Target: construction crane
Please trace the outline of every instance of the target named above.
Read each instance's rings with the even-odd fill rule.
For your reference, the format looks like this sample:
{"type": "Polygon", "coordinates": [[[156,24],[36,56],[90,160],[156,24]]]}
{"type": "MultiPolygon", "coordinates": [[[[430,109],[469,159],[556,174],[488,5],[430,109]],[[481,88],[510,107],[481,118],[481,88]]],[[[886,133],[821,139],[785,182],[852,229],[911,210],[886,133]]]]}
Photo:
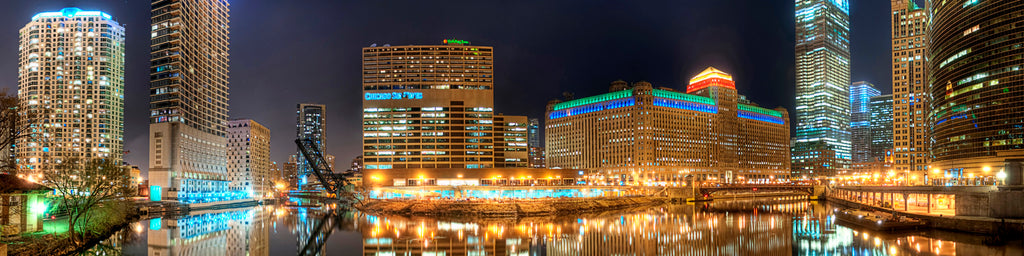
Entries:
{"type": "Polygon", "coordinates": [[[311,139],[300,139],[294,140],[301,153],[307,162],[312,172],[322,186],[328,193],[332,193],[340,200],[350,202],[355,199],[352,192],[353,184],[341,174],[335,174],[325,159],[318,145],[311,139]]]}

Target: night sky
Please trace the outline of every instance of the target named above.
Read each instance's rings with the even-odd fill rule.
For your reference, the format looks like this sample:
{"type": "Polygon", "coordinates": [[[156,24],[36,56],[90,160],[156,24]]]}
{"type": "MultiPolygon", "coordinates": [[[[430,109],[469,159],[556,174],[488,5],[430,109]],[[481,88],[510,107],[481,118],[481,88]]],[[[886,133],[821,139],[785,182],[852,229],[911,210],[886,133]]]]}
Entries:
{"type": "MultiPolygon", "coordinates": [[[[794,121],[794,9],[792,1],[761,0],[665,1],[521,0],[513,1],[440,1],[232,0],[231,5],[230,118],[252,118],[272,131],[272,160],[282,163],[294,151],[296,103],[308,102],[328,105],[328,152],[337,156],[338,168],[347,168],[348,161],[361,153],[361,48],[376,43],[380,45],[441,44],[442,39],[455,38],[495,48],[495,112],[510,115],[525,115],[543,119],[545,104],[568,90],[580,98],[606,92],[609,82],[620,79],[631,82],[645,80],[659,86],[683,89],[689,78],[710,65],[733,75],[739,91],[764,107],[787,106],[794,121]]],[[[127,28],[125,147],[127,161],[148,170],[148,137],[149,0],[65,1],[55,0],[7,1],[0,10],[0,34],[6,34],[0,42],[0,87],[17,88],[18,32],[36,13],[70,7],[106,11],[127,28]]],[[[852,81],[866,80],[875,84],[884,94],[889,92],[889,1],[851,0],[852,81]]]]}

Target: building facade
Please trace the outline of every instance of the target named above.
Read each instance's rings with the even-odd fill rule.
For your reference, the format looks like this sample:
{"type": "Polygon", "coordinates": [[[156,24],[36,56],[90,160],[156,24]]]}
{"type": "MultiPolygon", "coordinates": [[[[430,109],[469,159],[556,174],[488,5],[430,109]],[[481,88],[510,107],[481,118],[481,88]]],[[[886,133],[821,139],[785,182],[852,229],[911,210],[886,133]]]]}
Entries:
{"type": "Polygon", "coordinates": [[[153,0],[151,6],[150,129],[149,149],[151,186],[156,186],[164,200],[178,200],[184,202],[204,202],[230,200],[243,195],[232,193],[228,188],[230,183],[227,171],[227,146],[226,129],[228,112],[229,8],[227,1],[205,0],[153,0]]]}
{"type": "Polygon", "coordinates": [[[851,118],[851,137],[853,160],[854,163],[871,162],[871,101],[871,97],[880,96],[880,91],[875,88],[873,84],[862,81],[852,83],[850,88],[851,118]]]}
{"type": "Polygon", "coordinates": [[[100,11],[87,11],[76,8],[65,8],[56,12],[43,12],[35,15],[19,32],[18,98],[24,104],[26,113],[43,116],[39,122],[30,128],[29,135],[15,140],[15,157],[19,169],[32,173],[60,162],[64,159],[75,158],[86,161],[103,157],[120,164],[123,158],[124,116],[125,29],[108,14],[100,11]]]}
{"type": "Polygon", "coordinates": [[[260,198],[268,196],[273,190],[273,180],[272,163],[270,159],[270,130],[262,125],[250,119],[241,119],[228,121],[228,176],[231,180],[230,189],[238,191],[247,191],[251,197],[260,198]]]}
{"type": "Polygon", "coordinates": [[[686,93],[666,88],[655,88],[648,82],[638,82],[630,86],[622,81],[613,82],[609,93],[564,102],[555,100],[548,103],[545,124],[546,163],[548,168],[579,169],[592,170],[590,179],[610,184],[684,185],[688,174],[700,181],[725,182],[763,182],[788,178],[790,169],[788,112],[784,108],[766,109],[753,104],[737,93],[731,76],[715,68],[708,68],[690,80],[686,93]]]}
{"type": "Polygon", "coordinates": [[[801,161],[819,163],[814,165],[795,165],[794,174],[800,177],[831,177],[850,169],[851,158],[850,109],[849,91],[850,81],[849,18],[849,5],[847,0],[796,0],[796,20],[796,144],[793,148],[793,156],[803,159],[793,159],[794,163],[801,161]],[[824,157],[833,155],[834,159],[810,159],[806,157],[824,157]]]}
{"type": "Polygon", "coordinates": [[[531,147],[528,149],[529,155],[529,168],[546,168],[545,159],[545,149],[542,147],[531,147]]]}
{"type": "MultiPolygon", "coordinates": [[[[305,103],[297,105],[297,112],[296,137],[299,139],[309,139],[319,146],[319,150],[324,156],[333,170],[333,157],[328,157],[327,151],[326,114],[326,106],[321,104],[314,104],[305,103]]],[[[297,150],[296,156],[299,156],[296,163],[299,183],[299,190],[303,189],[302,185],[309,181],[312,169],[311,167],[302,155],[301,150],[297,150]]]]}
{"type": "MultiPolygon", "coordinates": [[[[504,133],[497,133],[493,108],[493,48],[486,46],[474,46],[463,40],[447,39],[440,45],[374,46],[363,48],[363,159],[366,169],[427,168],[491,168],[505,164],[505,157],[495,155],[495,142],[505,139],[504,133]]],[[[525,117],[522,121],[522,138],[525,145],[525,117]]],[[[514,116],[503,116],[508,119],[514,116]]]]}
{"type": "Polygon", "coordinates": [[[529,118],[528,127],[528,147],[544,147],[541,143],[541,125],[539,119],[535,118],[529,118]]]}
{"type": "MultiPolygon", "coordinates": [[[[892,65],[893,111],[894,123],[893,127],[894,147],[893,157],[895,170],[900,173],[912,173],[912,176],[923,177],[928,168],[930,160],[928,132],[929,128],[930,97],[928,90],[929,84],[928,80],[925,55],[926,45],[926,32],[929,19],[927,10],[918,6],[913,0],[891,0],[892,17],[891,21],[892,31],[892,65]]],[[[923,182],[923,179],[911,182],[923,182]]]]}
{"type": "Polygon", "coordinates": [[[528,120],[526,116],[507,116],[499,114],[494,117],[494,156],[495,161],[494,166],[497,168],[520,168],[529,167],[528,136],[528,120]]]}
{"type": "Polygon", "coordinates": [[[870,97],[870,111],[871,155],[872,161],[883,161],[888,158],[890,158],[893,151],[894,140],[893,137],[893,125],[894,121],[893,116],[893,94],[870,97]]]}
{"type": "Polygon", "coordinates": [[[299,160],[299,156],[296,154],[292,154],[294,155],[290,155],[288,161],[282,164],[282,175],[285,182],[289,190],[293,189],[297,189],[299,184],[299,177],[298,173],[297,164],[299,160]]]}
{"type": "Polygon", "coordinates": [[[1024,2],[1015,0],[993,0],[989,1],[977,1],[933,3],[928,45],[928,80],[931,85],[931,109],[929,122],[933,125],[930,135],[932,158],[930,175],[957,178],[973,175],[984,177],[1003,171],[1017,177],[1021,160],[1024,156],[1024,93],[1024,71],[1021,60],[1024,56],[1024,28],[1020,25],[1024,20],[1019,11],[1024,9],[1024,2]],[[1007,171],[1003,167],[1015,167],[1007,171]]]}

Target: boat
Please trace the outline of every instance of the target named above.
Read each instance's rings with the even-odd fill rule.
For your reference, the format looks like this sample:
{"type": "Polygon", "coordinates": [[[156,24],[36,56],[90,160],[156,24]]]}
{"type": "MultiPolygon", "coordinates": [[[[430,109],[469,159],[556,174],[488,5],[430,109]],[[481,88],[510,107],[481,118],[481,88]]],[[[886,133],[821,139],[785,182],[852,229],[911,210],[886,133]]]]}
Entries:
{"type": "Polygon", "coordinates": [[[837,210],[835,217],[841,222],[857,226],[876,231],[889,231],[920,230],[928,227],[928,223],[924,220],[903,216],[897,216],[887,213],[875,211],[851,210],[837,210]]]}

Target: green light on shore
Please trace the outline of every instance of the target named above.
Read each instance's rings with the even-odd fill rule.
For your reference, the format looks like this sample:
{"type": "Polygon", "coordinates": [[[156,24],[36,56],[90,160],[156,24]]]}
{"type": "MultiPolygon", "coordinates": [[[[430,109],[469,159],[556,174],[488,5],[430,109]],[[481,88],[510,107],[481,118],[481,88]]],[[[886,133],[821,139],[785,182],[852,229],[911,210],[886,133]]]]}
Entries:
{"type": "Polygon", "coordinates": [[[30,205],[30,212],[34,214],[40,214],[45,213],[48,207],[45,203],[40,200],[39,200],[34,203],[30,205]]]}

